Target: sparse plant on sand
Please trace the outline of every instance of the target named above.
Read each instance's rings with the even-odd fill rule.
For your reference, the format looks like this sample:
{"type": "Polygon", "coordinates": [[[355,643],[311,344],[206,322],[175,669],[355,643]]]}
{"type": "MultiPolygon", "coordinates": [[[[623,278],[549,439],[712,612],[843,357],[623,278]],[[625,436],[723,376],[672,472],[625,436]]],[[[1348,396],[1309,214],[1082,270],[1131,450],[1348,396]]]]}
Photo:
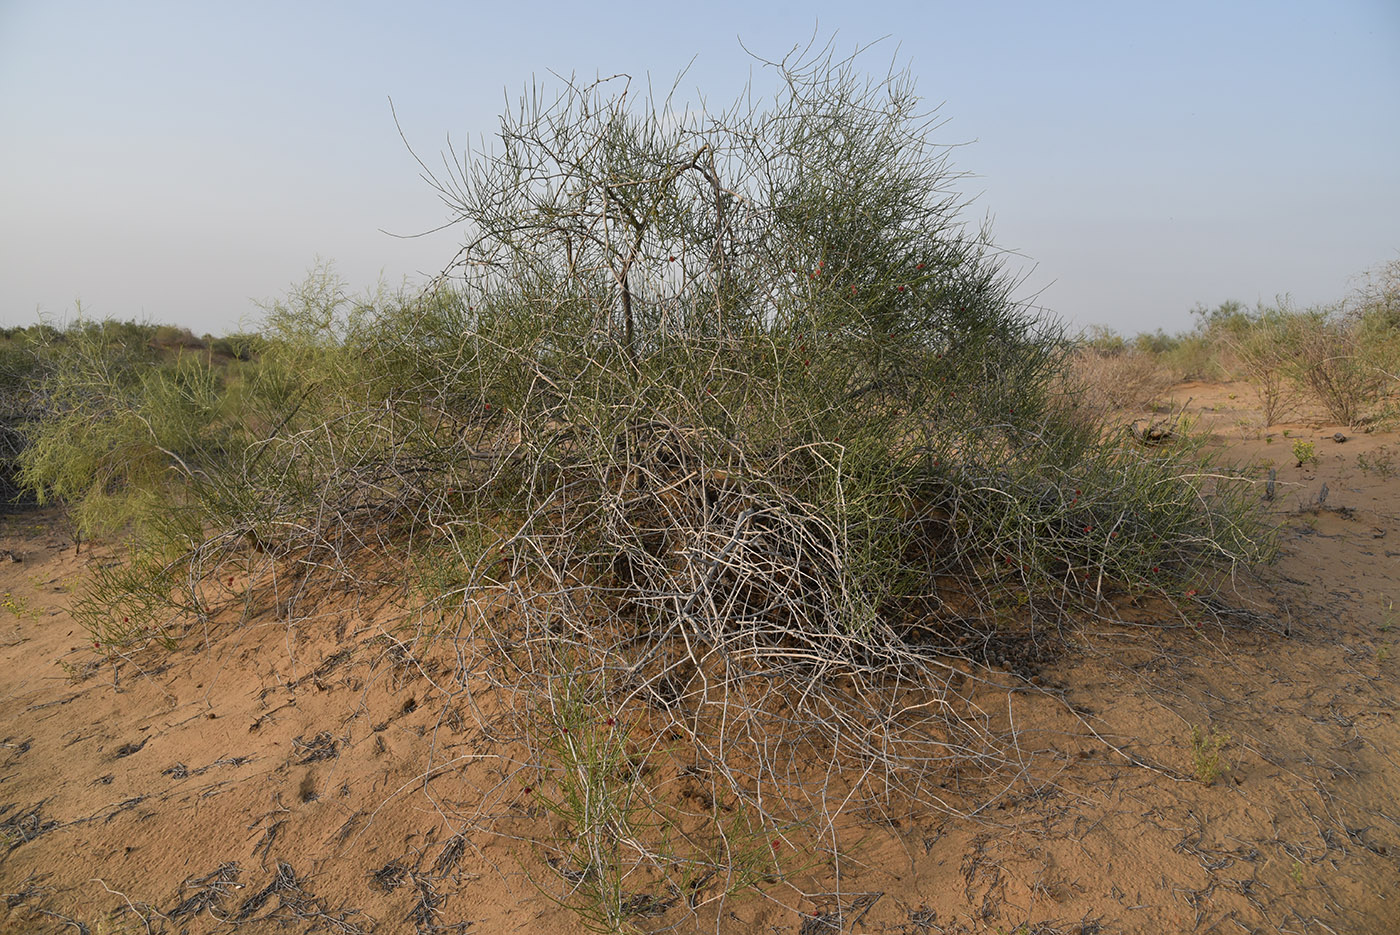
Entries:
{"type": "Polygon", "coordinates": [[[640,745],[625,718],[609,713],[611,693],[587,682],[575,671],[560,671],[531,745],[541,757],[517,777],[522,804],[548,815],[556,832],[537,841],[543,860],[556,880],[536,880],[544,892],[574,911],[589,929],[608,932],[629,931],[635,919],[661,915],[681,900],[692,911],[778,877],[804,864],[787,853],[802,828],[771,829],[761,814],[730,794],[706,766],[685,765],[676,745],[658,746],[656,737],[644,736],[640,745]],[[690,805],[679,810],[668,803],[678,797],[690,805]]]}
{"type": "Polygon", "coordinates": [[[1397,474],[1393,451],[1388,447],[1383,446],[1371,452],[1360,452],[1357,456],[1357,466],[1364,473],[1376,476],[1384,480],[1388,480],[1397,474]]]}
{"type": "Polygon", "coordinates": [[[1191,744],[1195,779],[1205,785],[1211,785],[1221,775],[1229,770],[1229,766],[1222,759],[1221,752],[1230,739],[1228,734],[1218,733],[1212,728],[1207,731],[1201,727],[1193,725],[1191,729],[1191,744]]]}
{"type": "Polygon", "coordinates": [[[1297,467],[1302,467],[1307,463],[1316,463],[1318,459],[1314,441],[1300,440],[1293,441],[1292,452],[1297,467]]]}
{"type": "Polygon", "coordinates": [[[18,618],[24,618],[30,616],[29,602],[28,598],[7,591],[0,595],[0,609],[18,618]]]}

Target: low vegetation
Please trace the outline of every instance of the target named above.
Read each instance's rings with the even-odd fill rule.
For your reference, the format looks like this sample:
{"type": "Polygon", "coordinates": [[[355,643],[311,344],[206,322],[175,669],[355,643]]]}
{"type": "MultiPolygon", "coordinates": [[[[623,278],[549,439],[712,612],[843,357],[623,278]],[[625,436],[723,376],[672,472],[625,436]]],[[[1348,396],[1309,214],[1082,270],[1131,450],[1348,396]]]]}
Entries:
{"type": "Polygon", "coordinates": [[[1091,329],[1084,337],[1075,367],[1089,385],[1112,380],[1103,404],[1143,408],[1156,401],[1162,387],[1183,380],[1246,379],[1256,390],[1266,428],[1297,414],[1300,405],[1311,404],[1336,423],[1353,427],[1396,418],[1400,375],[1400,259],[1369,272],[1352,295],[1335,303],[1299,309],[1286,300],[1252,309],[1231,300],[1214,308],[1196,307],[1196,327],[1183,334],[1143,333],[1130,340],[1103,327],[1091,329]]]}

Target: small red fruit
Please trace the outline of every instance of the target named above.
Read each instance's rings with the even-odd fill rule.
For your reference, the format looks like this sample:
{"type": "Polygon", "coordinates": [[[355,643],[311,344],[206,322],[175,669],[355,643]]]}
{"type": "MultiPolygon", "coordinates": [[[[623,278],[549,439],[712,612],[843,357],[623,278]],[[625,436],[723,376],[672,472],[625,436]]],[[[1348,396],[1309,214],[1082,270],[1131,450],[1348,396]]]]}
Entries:
{"type": "Polygon", "coordinates": [[[675,262],[677,258],[676,256],[671,256],[668,258],[669,262],[675,262]]]}
{"type": "Polygon", "coordinates": [[[900,285],[898,286],[897,287],[897,291],[901,293],[905,291],[905,287],[904,285],[900,285]]]}
{"type": "Polygon", "coordinates": [[[916,270],[921,270],[925,268],[925,264],[924,263],[920,263],[916,265],[916,270]]]}
{"type": "Polygon", "coordinates": [[[616,720],[613,716],[606,717],[606,724],[610,727],[616,725],[616,720]]]}

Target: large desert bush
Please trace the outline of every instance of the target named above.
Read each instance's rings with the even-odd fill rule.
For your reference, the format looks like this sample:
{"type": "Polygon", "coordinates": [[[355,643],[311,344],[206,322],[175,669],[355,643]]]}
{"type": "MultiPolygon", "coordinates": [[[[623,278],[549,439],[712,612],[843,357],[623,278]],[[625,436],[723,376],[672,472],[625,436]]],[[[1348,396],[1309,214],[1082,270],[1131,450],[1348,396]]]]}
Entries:
{"type": "MultiPolygon", "coordinates": [[[[120,495],[138,539],[137,577],[107,581],[86,605],[99,640],[130,645],[247,597],[216,586],[227,564],[254,571],[252,588],[276,586],[280,611],[305,617],[313,578],[369,588],[412,574],[423,634],[451,635],[460,662],[455,685],[499,698],[495,736],[524,746],[521,769],[570,831],[546,845],[553,861],[578,868],[579,879],[752,879],[757,836],[830,823],[839,808],[889,794],[925,797],[948,765],[1002,762],[999,738],[952,693],[949,658],[1039,635],[1124,593],[1178,597],[1207,571],[1260,559],[1268,550],[1247,489],[1185,447],[1148,451],[1069,410],[1059,392],[1071,342],[1019,302],[986,231],[965,224],[955,175],[905,74],[868,81],[851,64],[820,57],[775,67],[779,90],[769,102],[705,111],[638,96],[627,79],[565,85],[554,98],[535,92],[502,120],[496,148],[431,177],[465,238],[448,274],[421,295],[354,297],[324,268],[272,309],[257,356],[214,380],[201,362],[113,379],[89,379],[105,353],[94,344],[57,378],[60,414],[37,427],[27,478],[85,511],[120,495]],[[697,829],[661,848],[657,834],[686,823],[662,793],[638,792],[643,773],[677,780],[680,761],[701,764],[713,807],[697,829]],[[181,581],[182,598],[131,605],[181,581]],[[650,763],[619,776],[621,755],[650,763]]],[[[587,905],[599,926],[620,925],[627,900],[617,885],[587,905]]]]}

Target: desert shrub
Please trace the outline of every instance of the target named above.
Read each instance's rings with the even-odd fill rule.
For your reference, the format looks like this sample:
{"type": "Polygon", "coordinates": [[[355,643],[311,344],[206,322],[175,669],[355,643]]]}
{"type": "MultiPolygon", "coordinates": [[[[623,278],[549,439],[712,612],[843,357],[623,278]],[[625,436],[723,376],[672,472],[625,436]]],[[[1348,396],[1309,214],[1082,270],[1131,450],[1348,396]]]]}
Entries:
{"type": "Polygon", "coordinates": [[[263,335],[256,333],[239,332],[216,338],[209,342],[209,348],[214,354],[244,362],[252,360],[266,348],[267,340],[263,335]]]}
{"type": "Polygon", "coordinates": [[[171,325],[160,325],[155,327],[152,341],[157,347],[166,348],[203,349],[206,345],[204,341],[194,335],[188,328],[171,325]]]}
{"type": "Polygon", "coordinates": [[[1306,325],[1284,308],[1265,310],[1246,331],[1231,338],[1230,345],[1233,357],[1258,394],[1265,428],[1275,424],[1294,412],[1298,399],[1296,381],[1290,377],[1296,374],[1297,348],[1301,334],[1306,325]]]}
{"type": "MultiPolygon", "coordinates": [[[[55,380],[66,404],[37,430],[28,478],[42,489],[139,530],[146,589],[127,579],[95,594],[92,613],[145,624],[101,637],[125,643],[176,635],[151,607],[122,604],[169,587],[184,590],[180,612],[206,618],[229,593],[216,586],[226,562],[265,576],[295,567],[297,587],[279,581],[279,611],[293,616],[316,578],[345,586],[382,584],[407,568],[431,580],[422,618],[457,638],[460,683],[494,695],[521,745],[555,807],[592,789],[623,797],[618,810],[578,812],[632,821],[649,790],[614,781],[620,751],[653,751],[658,776],[673,775],[668,736],[686,737],[686,758],[706,764],[714,808],[743,816],[713,853],[744,851],[756,828],[790,828],[845,803],[899,793],[919,796],[948,764],[1001,764],[1000,742],[982,719],[957,714],[946,657],[988,644],[1016,620],[1026,641],[1122,593],[1176,597],[1205,572],[1267,557],[1270,544],[1246,485],[1188,445],[1145,452],[1125,434],[1066,410],[1060,390],[1074,344],[1019,303],[987,233],[963,224],[949,169],[906,76],[866,82],[847,64],[821,59],[784,65],[780,93],[764,107],[697,112],[636,100],[624,80],[573,85],[503,118],[498,149],[433,180],[466,234],[455,272],[418,296],[352,296],[327,267],[270,308],[259,352],[235,373],[213,375],[204,363],[98,374],[105,350],[93,344],[55,380]],[[575,762],[539,733],[550,707],[608,717],[602,785],[579,785],[546,764],[575,762]]],[[[606,820],[586,820],[601,836],[553,859],[619,845],[606,820]]]]}
{"type": "Polygon", "coordinates": [[[1144,409],[1153,406],[1176,381],[1173,374],[1152,355],[1133,350],[1114,354],[1106,354],[1095,349],[1084,348],[1073,355],[1068,373],[1069,382],[1066,391],[1079,397],[1089,412],[1098,420],[1115,411],[1144,409]]]}
{"type": "Polygon", "coordinates": [[[1133,349],[1141,353],[1161,356],[1173,351],[1181,344],[1181,337],[1168,334],[1160,328],[1153,332],[1142,332],[1135,336],[1132,342],[1133,349]]]}
{"type": "Polygon", "coordinates": [[[1393,394],[1400,386],[1400,260],[1394,260],[1366,274],[1364,281],[1352,300],[1348,316],[1364,361],[1383,375],[1386,390],[1393,394]]]}
{"type": "Polygon", "coordinates": [[[169,516],[162,507],[192,474],[182,456],[196,457],[206,452],[208,439],[200,435],[219,400],[209,372],[194,356],[182,357],[172,366],[162,366],[158,352],[121,323],[78,320],[65,331],[63,343],[53,346],[51,369],[44,384],[45,398],[43,417],[25,426],[28,443],[20,459],[23,480],[45,500],[68,502],[78,529],[86,535],[115,531],[134,521],[160,522],[169,516]],[[173,475],[170,468],[182,465],[183,479],[173,475]]]}
{"type": "Polygon", "coordinates": [[[1244,303],[1234,300],[1227,300],[1212,308],[1198,303],[1190,312],[1197,320],[1197,332],[1219,337],[1237,338],[1248,332],[1254,325],[1257,318],[1244,303]]]}
{"type": "Polygon", "coordinates": [[[1138,353],[1154,355],[1159,365],[1174,375],[1177,380],[1213,380],[1230,379],[1239,367],[1232,350],[1252,330],[1258,316],[1239,301],[1229,300],[1213,308],[1198,304],[1191,311],[1197,322],[1191,331],[1171,335],[1161,330],[1139,333],[1131,343],[1138,353]]]}
{"type": "Polygon", "coordinates": [[[1127,344],[1122,336],[1111,329],[1101,325],[1092,325],[1086,331],[1080,340],[1083,347],[1104,356],[1116,355],[1126,350],[1127,344]]]}
{"type": "Polygon", "coordinates": [[[1388,382],[1388,375],[1368,354],[1355,323],[1343,317],[1340,306],[1314,308],[1291,316],[1292,379],[1321,405],[1332,419],[1341,424],[1357,425],[1378,402],[1388,382]]]}
{"type": "Polygon", "coordinates": [[[1215,380],[1228,379],[1230,372],[1229,363],[1221,359],[1220,347],[1212,338],[1200,333],[1190,333],[1180,337],[1176,343],[1161,354],[1160,362],[1182,380],[1215,380]]]}
{"type": "Polygon", "coordinates": [[[18,458],[24,447],[23,426],[35,418],[42,405],[41,385],[44,372],[44,361],[40,351],[42,345],[37,333],[23,328],[5,329],[0,339],[0,513],[27,504],[33,497],[26,495],[18,480],[19,469],[18,458]]]}

